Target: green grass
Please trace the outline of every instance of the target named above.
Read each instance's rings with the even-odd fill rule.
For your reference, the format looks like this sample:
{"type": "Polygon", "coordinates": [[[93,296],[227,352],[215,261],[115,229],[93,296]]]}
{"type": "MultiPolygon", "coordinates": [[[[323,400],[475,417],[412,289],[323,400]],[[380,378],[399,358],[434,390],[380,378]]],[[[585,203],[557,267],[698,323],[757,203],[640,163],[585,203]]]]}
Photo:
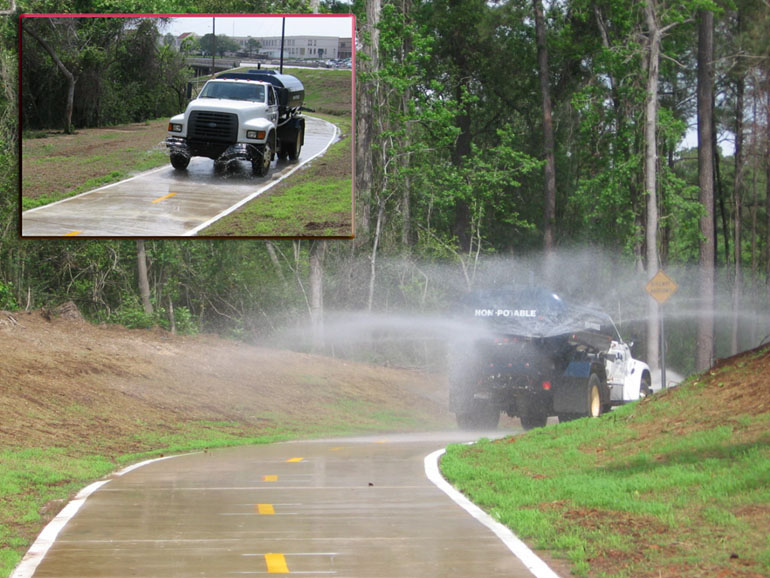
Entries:
{"type": "MultiPolygon", "coordinates": [[[[586,419],[535,430],[524,436],[498,441],[484,440],[472,446],[450,446],[441,464],[444,475],[470,498],[537,548],[551,550],[570,561],[576,575],[633,576],[651,567],[670,568],[690,565],[691,574],[679,569],[662,575],[698,576],[711,574],[702,567],[706,559],[711,569],[731,569],[731,554],[751,563],[751,570],[770,576],[770,544],[763,532],[739,515],[743,506],[770,507],[770,433],[750,440],[731,424],[680,434],[663,434],[650,444],[637,443],[637,408],[632,404],[595,420],[586,419]],[[627,562],[606,575],[601,569],[603,560],[622,556],[627,562]]],[[[643,420],[659,420],[673,410],[665,403],[648,404],[643,420]]],[[[767,420],[767,416],[741,416],[745,428],[767,420]]],[[[689,394],[697,397],[697,387],[689,394]]]]}

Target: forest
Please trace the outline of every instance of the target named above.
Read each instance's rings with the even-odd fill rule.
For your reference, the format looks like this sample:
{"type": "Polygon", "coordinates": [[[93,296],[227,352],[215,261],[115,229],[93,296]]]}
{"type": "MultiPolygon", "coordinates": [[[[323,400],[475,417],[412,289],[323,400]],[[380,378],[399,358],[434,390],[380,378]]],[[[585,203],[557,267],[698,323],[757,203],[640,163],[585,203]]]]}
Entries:
{"type": "MultiPolygon", "coordinates": [[[[18,224],[18,143],[41,127],[66,131],[164,117],[184,99],[185,70],[179,54],[161,42],[164,31],[140,21],[74,18],[58,29],[44,18],[25,18],[20,43],[18,14],[128,12],[109,0],[19,0],[4,18],[0,32],[0,130],[0,309],[52,308],[71,299],[89,320],[190,332],[209,331],[252,341],[282,345],[284,332],[312,328],[312,340],[285,339],[294,346],[337,355],[334,338],[353,329],[333,322],[341,312],[366,313],[380,335],[400,331],[386,319],[440,319],[462,293],[474,288],[529,282],[552,287],[576,300],[603,306],[636,342],[637,355],[656,367],[660,353],[660,317],[665,315],[668,358],[681,372],[707,368],[715,358],[759,345],[770,333],[770,4],[767,0],[367,0],[320,2],[136,0],[127,4],[136,13],[207,13],[354,12],[357,27],[355,157],[356,238],[352,241],[300,240],[20,240],[18,224]],[[663,308],[644,292],[645,283],[663,269],[681,286],[663,308]],[[25,72],[46,75],[42,92],[18,80],[19,63],[25,72]]],[[[369,356],[395,356],[388,362],[410,364],[411,346],[395,352],[380,344],[369,356]]]]}

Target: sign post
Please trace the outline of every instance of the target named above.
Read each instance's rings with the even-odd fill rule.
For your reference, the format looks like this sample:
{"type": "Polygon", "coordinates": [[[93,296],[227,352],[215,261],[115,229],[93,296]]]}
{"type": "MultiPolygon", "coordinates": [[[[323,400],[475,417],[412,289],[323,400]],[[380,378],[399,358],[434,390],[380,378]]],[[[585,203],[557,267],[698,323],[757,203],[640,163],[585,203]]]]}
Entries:
{"type": "Polygon", "coordinates": [[[647,283],[646,290],[651,297],[657,301],[660,326],[660,336],[661,342],[660,346],[661,358],[661,384],[662,388],[666,389],[666,368],[665,355],[666,345],[664,325],[664,321],[662,313],[662,306],[678,289],[678,285],[660,269],[657,274],[647,283]]]}

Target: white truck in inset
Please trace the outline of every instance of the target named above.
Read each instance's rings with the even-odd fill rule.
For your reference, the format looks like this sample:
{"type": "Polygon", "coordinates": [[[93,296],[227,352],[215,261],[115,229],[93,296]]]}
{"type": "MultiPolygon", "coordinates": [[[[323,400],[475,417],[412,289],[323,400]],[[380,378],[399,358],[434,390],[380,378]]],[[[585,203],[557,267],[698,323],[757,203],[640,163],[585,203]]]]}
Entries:
{"type": "Polygon", "coordinates": [[[465,429],[492,429],[497,426],[501,412],[520,419],[524,429],[545,426],[548,416],[557,416],[561,422],[583,417],[596,417],[613,406],[640,399],[651,393],[651,372],[647,364],[632,357],[630,346],[623,341],[609,316],[597,309],[567,304],[556,294],[540,288],[527,287],[508,290],[479,291],[469,294],[458,304],[458,312],[469,325],[464,337],[450,345],[449,366],[450,409],[456,414],[458,425],[465,429]]]}
{"type": "Polygon", "coordinates": [[[201,156],[213,159],[216,166],[223,166],[234,160],[245,160],[251,162],[254,175],[266,176],[274,157],[292,160],[298,159],[304,142],[305,120],[300,114],[304,98],[304,86],[295,76],[260,69],[247,72],[223,73],[208,81],[196,99],[190,102],[185,112],[170,119],[166,141],[172,166],[178,170],[186,169],[192,157],[201,156]]]}

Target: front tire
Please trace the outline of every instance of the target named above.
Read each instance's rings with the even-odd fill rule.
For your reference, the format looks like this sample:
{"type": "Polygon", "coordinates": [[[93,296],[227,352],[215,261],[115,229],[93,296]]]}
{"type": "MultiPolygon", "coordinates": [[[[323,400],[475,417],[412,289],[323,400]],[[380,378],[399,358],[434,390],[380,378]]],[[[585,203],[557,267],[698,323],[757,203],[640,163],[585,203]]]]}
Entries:
{"type": "Polygon", "coordinates": [[[268,175],[274,152],[274,148],[272,135],[268,139],[264,146],[260,149],[258,158],[252,161],[252,167],[254,175],[262,177],[268,175]]]}
{"type": "Polygon", "coordinates": [[[190,161],[190,157],[186,155],[180,154],[173,154],[173,152],[170,156],[170,161],[173,167],[178,170],[182,170],[186,169],[190,161]]]}
{"type": "Polygon", "coordinates": [[[651,384],[651,380],[649,374],[645,373],[641,379],[640,390],[640,396],[639,394],[640,399],[646,398],[652,394],[651,384]]]}

